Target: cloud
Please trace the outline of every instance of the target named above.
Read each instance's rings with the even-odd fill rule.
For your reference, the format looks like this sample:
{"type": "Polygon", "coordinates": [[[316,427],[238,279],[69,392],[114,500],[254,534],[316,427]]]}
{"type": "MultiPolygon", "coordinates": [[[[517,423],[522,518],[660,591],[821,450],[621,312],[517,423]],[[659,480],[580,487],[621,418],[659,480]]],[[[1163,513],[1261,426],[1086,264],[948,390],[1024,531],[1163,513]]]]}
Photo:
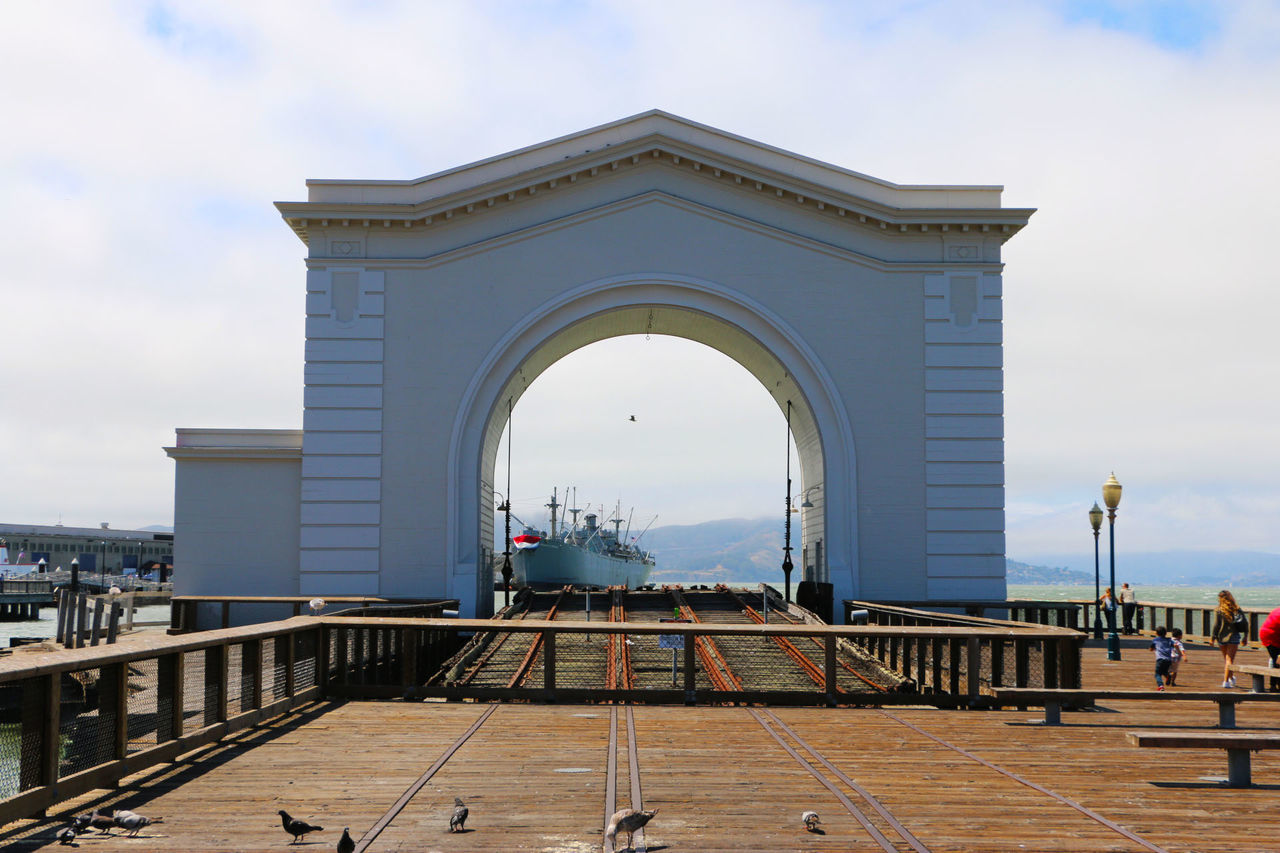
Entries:
{"type": "MultiPolygon", "coordinates": [[[[1223,503],[1223,543],[1280,551],[1275,514],[1280,370],[1271,319],[1280,307],[1270,263],[1272,200],[1279,194],[1280,8],[1276,3],[1039,2],[992,8],[957,2],[822,3],[709,0],[668,8],[637,0],[577,3],[359,4],[334,2],[179,4],[26,4],[13,10],[0,41],[0,74],[13,83],[0,96],[11,130],[0,139],[0,177],[7,190],[0,222],[8,242],[3,367],[7,400],[0,438],[14,453],[0,516],[12,521],[139,525],[171,520],[172,464],[160,451],[176,426],[299,426],[301,418],[302,248],[269,204],[304,197],[308,177],[407,178],[448,168],[655,107],[898,183],[1004,183],[1006,204],[1040,208],[1029,227],[1006,246],[1006,448],[1009,506],[1063,507],[1036,535],[1048,538],[1075,528],[1113,467],[1135,495],[1130,518],[1150,514],[1152,536],[1182,534],[1178,494],[1208,495],[1223,503]]],[[[738,458],[671,449],[661,477],[675,515],[770,514],[777,504],[777,450],[778,414],[736,411],[737,426],[686,424],[680,438],[694,448],[731,446],[738,458]]],[[[646,475],[618,455],[601,462],[606,493],[646,475]]],[[[680,410],[678,382],[647,389],[656,409],[680,410]]],[[[562,476],[563,465],[530,478],[529,491],[562,476]]],[[[679,370],[715,372],[692,354],[679,370]]]]}

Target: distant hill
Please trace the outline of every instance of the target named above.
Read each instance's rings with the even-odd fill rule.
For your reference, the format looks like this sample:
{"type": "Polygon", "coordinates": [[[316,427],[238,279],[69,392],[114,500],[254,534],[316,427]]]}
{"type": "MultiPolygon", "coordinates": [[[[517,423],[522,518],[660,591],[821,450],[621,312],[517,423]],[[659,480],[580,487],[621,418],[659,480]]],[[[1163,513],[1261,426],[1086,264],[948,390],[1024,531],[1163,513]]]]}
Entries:
{"type": "Polygon", "coordinates": [[[1006,582],[1013,584],[1065,585],[1088,585],[1093,583],[1093,575],[1061,567],[1049,567],[1029,564],[1006,558],[1006,582]]]}
{"type": "MultiPolygon", "coordinates": [[[[1118,582],[1149,585],[1228,586],[1280,586],[1280,554],[1250,551],[1195,551],[1139,552],[1118,551],[1116,555],[1116,574],[1118,582]]],[[[1030,555],[1023,558],[1036,564],[1060,565],[1093,578],[1093,554],[1067,554],[1030,555]]],[[[1102,557],[1102,573],[1109,573],[1108,556],[1105,552],[1102,557]]]]}
{"type": "MultiPolygon", "coordinates": [[[[754,583],[764,580],[780,582],[783,539],[782,524],[775,518],[714,520],[694,525],[671,525],[649,529],[639,544],[655,553],[658,563],[651,579],[656,583],[754,583]]],[[[1117,552],[1117,580],[1141,585],[1248,586],[1280,586],[1280,554],[1247,551],[1203,552],[1117,552]]],[[[1017,584],[1092,585],[1094,576],[1093,553],[1020,555],[1020,559],[1006,559],[1007,582],[1017,584]]],[[[799,579],[802,558],[798,528],[793,528],[793,579],[799,579]]],[[[1105,553],[1102,569],[1107,572],[1105,553]]]]}

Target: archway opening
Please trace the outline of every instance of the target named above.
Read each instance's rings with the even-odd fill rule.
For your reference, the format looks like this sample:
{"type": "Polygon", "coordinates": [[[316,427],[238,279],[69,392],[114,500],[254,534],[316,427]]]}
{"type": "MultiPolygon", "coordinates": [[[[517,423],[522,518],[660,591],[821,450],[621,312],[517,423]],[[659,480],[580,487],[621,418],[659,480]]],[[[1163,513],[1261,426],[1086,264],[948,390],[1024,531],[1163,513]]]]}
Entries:
{"type": "MultiPolygon", "coordinates": [[[[550,528],[548,505],[554,490],[561,520],[573,521],[567,509],[596,514],[602,522],[618,517],[622,542],[656,553],[657,563],[649,579],[652,583],[749,584],[765,581],[783,589],[782,562],[786,522],[791,522],[792,583],[814,578],[820,548],[805,548],[803,524],[816,516],[820,488],[804,479],[797,443],[788,440],[785,410],[748,369],[710,346],[690,339],[649,333],[608,338],[572,351],[548,367],[514,403],[512,421],[500,437],[491,481],[499,504],[510,494],[515,534],[528,524],[543,532],[550,528]],[[789,475],[791,512],[787,514],[789,475]]],[[[494,517],[493,549],[500,554],[505,540],[502,511],[494,517]]]]}

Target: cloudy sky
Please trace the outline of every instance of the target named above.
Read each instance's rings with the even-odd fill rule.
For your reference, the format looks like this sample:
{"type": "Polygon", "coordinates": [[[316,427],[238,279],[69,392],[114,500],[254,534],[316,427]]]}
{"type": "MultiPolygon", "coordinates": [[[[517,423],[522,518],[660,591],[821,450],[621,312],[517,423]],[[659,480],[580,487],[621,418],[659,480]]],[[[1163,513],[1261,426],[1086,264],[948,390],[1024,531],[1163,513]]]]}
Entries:
{"type": "MultiPolygon", "coordinates": [[[[14,4],[1,34],[0,229],[9,248],[2,272],[0,445],[6,459],[0,521],[129,527],[172,522],[173,463],[161,452],[178,426],[297,428],[302,422],[303,248],[270,203],[304,198],[307,177],[413,178],[655,107],[897,183],[1003,183],[1006,205],[1040,208],[1029,227],[1006,246],[1006,411],[1009,553],[1014,558],[1090,547],[1085,513],[1111,469],[1127,487],[1120,512],[1126,546],[1150,550],[1215,547],[1280,551],[1280,346],[1271,325],[1280,308],[1273,257],[1280,167],[1280,2],[1265,2],[830,2],[734,0],[558,2],[75,2],[14,4]]],[[[516,414],[516,464],[517,508],[553,484],[578,483],[582,501],[635,504],[637,519],[659,512],[662,524],[772,514],[782,502],[783,420],[741,369],[697,345],[641,338],[581,350],[543,376],[516,414]],[[600,436],[597,445],[565,447],[542,424],[567,405],[600,436]],[[604,406],[565,389],[582,372],[627,389],[627,403],[604,406]],[[671,415],[692,406],[706,414],[696,421],[671,415]]]]}

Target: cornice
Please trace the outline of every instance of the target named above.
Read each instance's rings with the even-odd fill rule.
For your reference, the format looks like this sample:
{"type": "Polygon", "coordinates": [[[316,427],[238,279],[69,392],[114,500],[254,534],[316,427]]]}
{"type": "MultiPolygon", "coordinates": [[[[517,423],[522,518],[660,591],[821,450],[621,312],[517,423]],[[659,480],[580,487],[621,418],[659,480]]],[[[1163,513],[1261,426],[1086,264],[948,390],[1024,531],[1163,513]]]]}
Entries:
{"type": "MultiPolygon", "coordinates": [[[[898,261],[882,259],[741,217],[657,190],[650,190],[636,196],[612,201],[606,204],[573,213],[551,221],[534,224],[478,243],[465,245],[422,257],[398,258],[337,258],[325,256],[307,257],[305,263],[308,269],[328,269],[336,266],[357,264],[363,269],[428,269],[496,248],[516,244],[552,232],[649,204],[663,204],[707,216],[737,228],[862,265],[881,272],[906,273],[936,273],[956,269],[956,261],[898,261]]],[[[1004,266],[1002,262],[964,261],[965,270],[999,274],[1004,266]]]]}
{"type": "MultiPolygon", "coordinates": [[[[604,150],[596,150],[414,203],[358,202],[278,202],[276,206],[285,220],[304,243],[309,243],[310,228],[351,227],[415,230],[448,226],[453,220],[502,210],[508,206],[631,170],[661,166],[791,206],[798,206],[813,214],[846,221],[851,227],[870,228],[894,235],[977,231],[996,234],[1005,241],[1027,224],[1035,209],[1021,208],[942,206],[892,207],[703,148],[655,134],[604,150]]],[[[977,191],[996,191],[996,187],[915,187],[928,199],[977,191]]]]}
{"type": "Polygon", "coordinates": [[[177,460],[235,460],[239,459],[252,460],[302,461],[302,448],[236,447],[223,447],[203,446],[201,447],[163,447],[164,452],[171,458],[177,460]]]}

